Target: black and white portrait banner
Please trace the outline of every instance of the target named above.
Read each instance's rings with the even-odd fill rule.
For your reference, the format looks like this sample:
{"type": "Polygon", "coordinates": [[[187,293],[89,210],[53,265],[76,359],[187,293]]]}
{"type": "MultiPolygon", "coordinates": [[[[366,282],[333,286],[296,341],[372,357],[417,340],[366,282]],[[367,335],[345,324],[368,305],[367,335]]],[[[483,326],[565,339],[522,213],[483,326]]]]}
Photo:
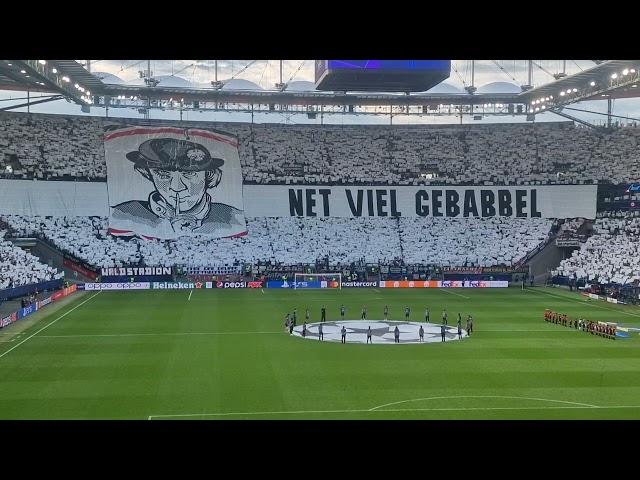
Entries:
{"type": "Polygon", "coordinates": [[[184,236],[205,235],[213,237],[228,237],[246,234],[242,190],[242,175],[238,151],[238,139],[231,135],[211,130],[168,127],[148,127],[132,126],[109,131],[104,138],[105,152],[108,174],[107,178],[109,209],[109,233],[121,236],[137,235],[148,238],[173,239],[184,236]]]}

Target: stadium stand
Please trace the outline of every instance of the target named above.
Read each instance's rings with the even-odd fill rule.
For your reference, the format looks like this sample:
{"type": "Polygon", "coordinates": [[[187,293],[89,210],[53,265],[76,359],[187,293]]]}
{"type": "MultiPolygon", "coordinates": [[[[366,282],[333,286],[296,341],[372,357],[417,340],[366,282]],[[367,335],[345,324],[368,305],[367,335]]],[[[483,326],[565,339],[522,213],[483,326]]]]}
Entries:
{"type": "Polygon", "coordinates": [[[6,231],[0,230],[0,290],[10,288],[62,278],[64,274],[49,266],[41,263],[37,258],[24,250],[14,245],[5,239],[6,231]]]}
{"type": "Polygon", "coordinates": [[[486,219],[400,218],[247,218],[248,235],[240,238],[212,239],[201,237],[186,237],[170,241],[131,239],[113,237],[107,234],[107,219],[102,217],[32,217],[7,215],[2,218],[20,235],[42,236],[60,249],[96,267],[110,267],[134,265],[232,266],[246,263],[267,262],[274,264],[310,264],[328,259],[331,265],[346,265],[360,261],[367,263],[388,263],[400,260],[408,264],[425,264],[447,266],[511,266],[546,239],[552,224],[551,219],[517,219],[495,218],[486,219]]]}
{"type": "MultiPolygon", "coordinates": [[[[621,127],[605,132],[575,126],[570,122],[529,124],[373,126],[289,125],[199,122],[196,126],[221,130],[237,135],[244,182],[251,184],[366,184],[370,185],[475,184],[549,184],[622,183],[640,180],[640,127],[621,127]]],[[[12,113],[0,113],[0,176],[4,178],[105,181],[106,168],[102,138],[105,128],[117,124],[118,120],[89,117],[12,113]]],[[[143,123],[139,120],[128,119],[127,124],[143,123]]]]}
{"type": "Polygon", "coordinates": [[[564,259],[552,274],[573,278],[606,283],[628,284],[640,279],[640,212],[619,212],[600,212],[594,226],[594,234],[583,244],[579,250],[575,250],[570,258],[564,259]]]}
{"type": "Polygon", "coordinates": [[[411,218],[402,217],[400,221],[400,235],[404,260],[409,264],[417,264],[426,263],[445,266],[471,266],[488,267],[500,265],[512,266],[540,244],[547,240],[553,221],[548,219],[489,218],[485,219],[411,218]]]}

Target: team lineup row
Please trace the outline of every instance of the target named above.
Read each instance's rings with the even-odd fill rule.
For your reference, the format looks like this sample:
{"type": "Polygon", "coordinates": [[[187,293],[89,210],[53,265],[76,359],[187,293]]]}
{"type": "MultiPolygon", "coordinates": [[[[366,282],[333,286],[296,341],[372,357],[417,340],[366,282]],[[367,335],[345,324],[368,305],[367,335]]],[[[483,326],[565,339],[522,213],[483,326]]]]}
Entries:
{"type": "MultiPolygon", "coordinates": [[[[286,312],[284,325],[291,335],[294,328],[297,324],[297,308],[294,308],[292,312],[286,312]]],[[[322,339],[322,323],[327,321],[326,314],[326,306],[321,306],[321,318],[319,328],[319,339],[322,339]]],[[[473,331],[473,316],[468,313],[466,323],[466,330],[469,336],[473,331]]],[[[306,306],[305,313],[305,319],[302,332],[303,337],[306,336],[306,327],[310,320],[310,309],[306,306]]],[[[442,332],[444,342],[444,328],[448,323],[448,313],[445,308],[442,312],[442,332]]],[[[462,314],[458,313],[457,321],[458,335],[461,336],[462,332],[462,314]]],[[[404,309],[405,321],[410,321],[411,308],[405,305],[404,309]]],[[[341,320],[345,321],[346,308],[342,303],[339,310],[341,320]]],[[[366,320],[368,311],[365,304],[361,311],[361,320],[366,320]]],[[[389,316],[389,308],[386,304],[383,309],[384,321],[388,320],[389,316]]],[[[425,313],[425,323],[430,323],[430,310],[426,306],[425,313]]],[[[422,342],[424,331],[422,325],[420,327],[420,338],[422,342]]],[[[343,338],[343,344],[346,331],[344,325],[341,331],[343,338]]],[[[396,341],[399,337],[399,331],[396,325],[396,341]]],[[[367,337],[371,337],[370,327],[367,337]]]]}

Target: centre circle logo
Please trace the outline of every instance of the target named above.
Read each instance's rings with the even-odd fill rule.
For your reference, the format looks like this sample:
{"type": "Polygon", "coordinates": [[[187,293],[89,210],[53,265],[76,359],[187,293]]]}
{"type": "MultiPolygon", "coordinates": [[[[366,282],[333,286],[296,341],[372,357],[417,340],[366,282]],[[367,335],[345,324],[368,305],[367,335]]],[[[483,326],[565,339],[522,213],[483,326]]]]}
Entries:
{"type": "MultiPolygon", "coordinates": [[[[416,322],[377,320],[373,320],[356,320],[334,321],[307,324],[306,333],[303,337],[303,325],[298,325],[294,327],[292,335],[301,338],[318,341],[320,340],[320,325],[322,328],[322,340],[330,342],[342,342],[342,328],[346,329],[345,343],[402,344],[435,343],[442,342],[442,329],[440,324],[416,322]],[[420,340],[419,331],[421,325],[423,329],[423,341],[420,340]],[[395,336],[395,328],[398,327],[399,335],[397,343],[395,336]],[[369,327],[371,328],[371,341],[367,340],[369,327]]],[[[457,326],[445,326],[445,342],[459,340],[457,326]]],[[[468,337],[467,331],[463,329],[460,334],[462,339],[468,337]]]]}

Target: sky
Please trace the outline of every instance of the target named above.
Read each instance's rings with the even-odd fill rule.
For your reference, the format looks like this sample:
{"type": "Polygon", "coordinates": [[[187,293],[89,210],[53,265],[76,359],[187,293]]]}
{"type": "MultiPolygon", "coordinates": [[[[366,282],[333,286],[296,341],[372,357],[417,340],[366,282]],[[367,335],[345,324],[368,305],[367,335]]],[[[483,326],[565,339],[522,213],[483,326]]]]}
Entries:
{"type": "MultiPolygon", "coordinates": [[[[280,80],[280,60],[218,60],[218,80],[240,79],[252,82],[264,89],[272,89],[280,80]]],[[[475,60],[475,86],[481,90],[484,85],[499,82],[505,87],[515,88],[527,83],[527,60],[475,60]]],[[[207,87],[215,77],[214,60],[151,60],[151,69],[153,77],[172,76],[179,77],[196,86],[207,87]]],[[[112,74],[125,82],[142,84],[139,71],[147,69],[147,60],[90,60],[91,71],[112,74]]],[[[283,60],[283,82],[314,82],[314,60],[283,60]]],[[[563,60],[534,60],[532,84],[538,86],[553,81],[553,74],[563,71],[563,60]]],[[[452,60],[451,76],[444,83],[462,90],[471,83],[471,60],[452,60]]],[[[389,116],[355,115],[336,115],[324,115],[323,123],[340,124],[390,124],[389,116]]],[[[194,121],[251,121],[249,114],[221,112],[183,112],[183,119],[194,121]]],[[[260,123],[320,123],[319,115],[315,120],[308,119],[306,115],[294,115],[281,113],[255,114],[254,121],[260,123]]],[[[30,107],[32,113],[55,113],[81,115],[80,106],[63,100],[30,107]]],[[[434,124],[460,123],[460,117],[425,117],[394,115],[393,124],[415,123],[434,124]]],[[[614,114],[636,118],[640,118],[640,99],[619,99],[614,102],[614,114]]],[[[464,116],[461,123],[488,123],[525,122],[525,116],[486,116],[480,121],[474,121],[471,116],[464,116]]],[[[566,60],[565,72],[570,75],[592,67],[596,64],[591,60],[566,60]]],[[[606,100],[576,103],[571,107],[602,112],[606,112],[607,106],[606,100]]],[[[149,118],[169,120],[179,120],[179,112],[152,110],[149,118]]],[[[134,109],[112,109],[108,110],[111,117],[143,117],[134,109]]],[[[574,112],[570,113],[586,121],[602,124],[606,121],[606,116],[574,112]]],[[[566,119],[551,113],[536,115],[536,121],[558,121],[566,119]]],[[[24,92],[0,91],[0,100],[25,96],[24,92]]],[[[105,116],[105,109],[92,106],[89,116],[105,116]]],[[[5,106],[13,102],[1,101],[0,106],[5,106]]],[[[77,60],[87,67],[88,60],[77,60]]],[[[13,111],[27,111],[24,107],[13,111]]],[[[292,84],[299,87],[304,84],[292,84]]]]}

